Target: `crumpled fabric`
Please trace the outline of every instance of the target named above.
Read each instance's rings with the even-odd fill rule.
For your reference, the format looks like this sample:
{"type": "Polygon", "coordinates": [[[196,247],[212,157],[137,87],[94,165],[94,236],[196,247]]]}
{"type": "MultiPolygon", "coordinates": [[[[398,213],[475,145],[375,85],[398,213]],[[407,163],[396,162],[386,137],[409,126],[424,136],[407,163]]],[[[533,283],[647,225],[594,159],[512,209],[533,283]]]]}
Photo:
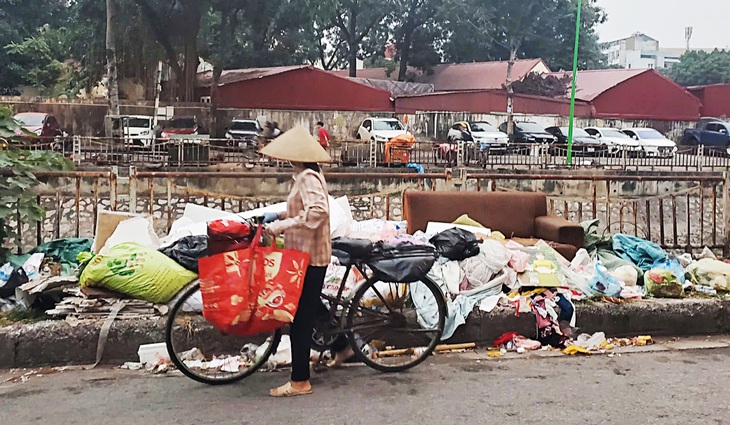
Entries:
{"type": "MultiPolygon", "coordinates": [[[[453,299],[447,295],[447,315],[442,340],[446,340],[452,337],[458,327],[466,323],[468,317],[478,303],[491,296],[501,294],[502,285],[509,277],[509,273],[502,273],[490,283],[479,288],[456,295],[453,299]]],[[[420,325],[425,328],[434,328],[438,322],[438,306],[430,291],[422,282],[416,282],[408,285],[410,293],[417,311],[417,319],[420,325]]],[[[444,272],[444,265],[451,263],[455,263],[458,269],[458,262],[440,263],[436,263],[427,276],[438,285],[444,294],[455,294],[450,291],[444,277],[448,275],[449,271],[444,272]]],[[[448,279],[454,279],[452,274],[448,279]]]]}
{"type": "Polygon", "coordinates": [[[616,254],[623,259],[631,262],[645,272],[651,269],[655,263],[667,259],[668,253],[657,244],[634,236],[622,234],[615,234],[613,237],[613,249],[616,254]]]}
{"type": "Polygon", "coordinates": [[[630,266],[636,269],[639,274],[643,271],[630,261],[621,258],[614,251],[612,235],[599,231],[600,224],[600,220],[596,219],[595,220],[585,221],[581,223],[585,233],[584,242],[584,247],[592,259],[600,261],[610,272],[622,266],[630,266]]]}

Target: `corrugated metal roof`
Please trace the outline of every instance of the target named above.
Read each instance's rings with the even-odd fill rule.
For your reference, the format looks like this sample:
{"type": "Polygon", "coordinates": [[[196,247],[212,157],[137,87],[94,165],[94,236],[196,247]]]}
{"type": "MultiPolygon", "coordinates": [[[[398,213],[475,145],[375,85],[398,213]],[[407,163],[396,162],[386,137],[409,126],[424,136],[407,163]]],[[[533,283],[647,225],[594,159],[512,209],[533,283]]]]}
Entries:
{"type": "MultiPolygon", "coordinates": [[[[433,68],[433,73],[429,75],[423,75],[416,80],[419,82],[433,84],[438,91],[449,91],[491,89],[501,89],[505,83],[507,75],[508,62],[485,62],[454,64],[438,65],[433,68]]],[[[513,81],[521,80],[536,68],[543,61],[540,59],[528,59],[524,60],[517,60],[514,64],[512,71],[512,77],[513,81]]]]}
{"type": "MultiPolygon", "coordinates": [[[[417,73],[416,82],[433,85],[436,91],[449,91],[499,89],[505,84],[507,73],[508,62],[502,61],[500,62],[483,62],[435,65],[430,74],[417,73]]],[[[515,62],[512,72],[513,81],[521,80],[538,66],[545,63],[540,59],[522,59],[515,62]]],[[[389,80],[397,80],[397,71],[387,75],[387,68],[367,68],[357,71],[357,78],[389,80]]],[[[342,71],[330,71],[337,75],[348,76],[348,70],[342,71]]]]}
{"type": "MultiPolygon", "coordinates": [[[[576,95],[576,99],[588,101],[592,101],[605,92],[614,87],[630,79],[646,72],[650,72],[650,69],[612,69],[608,70],[579,71],[577,76],[576,95]]],[[[551,74],[559,77],[565,75],[570,75],[570,72],[560,72],[551,74]]]]}
{"type": "Polygon", "coordinates": [[[425,94],[432,93],[435,91],[434,86],[429,84],[416,83],[395,81],[379,79],[357,78],[347,78],[358,83],[389,91],[394,97],[425,94]]]}
{"type": "MultiPolygon", "coordinates": [[[[313,68],[308,65],[300,65],[296,66],[288,66],[264,68],[257,68],[226,70],[222,72],[219,82],[219,86],[249,80],[267,77],[283,73],[306,68],[313,68]]],[[[202,73],[198,74],[197,79],[198,87],[210,87],[212,84],[212,79],[213,75],[212,71],[202,73]]]]}

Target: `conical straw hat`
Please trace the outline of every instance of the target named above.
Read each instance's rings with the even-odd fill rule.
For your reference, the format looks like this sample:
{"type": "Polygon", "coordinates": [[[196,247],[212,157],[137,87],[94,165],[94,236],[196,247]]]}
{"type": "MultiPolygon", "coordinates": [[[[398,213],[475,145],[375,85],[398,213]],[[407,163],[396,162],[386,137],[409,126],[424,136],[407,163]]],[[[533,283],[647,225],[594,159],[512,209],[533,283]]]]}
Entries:
{"type": "Polygon", "coordinates": [[[275,159],[297,162],[312,163],[316,163],[331,162],[331,157],[327,152],[311,134],[301,125],[297,125],[275,139],[265,147],[261,149],[260,153],[275,159]]]}

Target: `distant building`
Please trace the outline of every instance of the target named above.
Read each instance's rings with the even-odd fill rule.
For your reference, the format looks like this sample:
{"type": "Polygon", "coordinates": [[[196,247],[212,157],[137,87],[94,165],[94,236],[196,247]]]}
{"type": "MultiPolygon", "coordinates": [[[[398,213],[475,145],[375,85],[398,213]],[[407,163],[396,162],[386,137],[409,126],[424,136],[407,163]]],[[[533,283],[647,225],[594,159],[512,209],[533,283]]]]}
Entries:
{"type": "MultiPolygon", "coordinates": [[[[660,44],[658,40],[652,38],[643,33],[637,32],[630,37],[600,44],[603,53],[607,58],[608,66],[617,66],[627,69],[655,69],[670,68],[674,65],[680,63],[680,57],[689,50],[686,48],[660,48],[660,44]]],[[[691,49],[696,50],[712,51],[714,49],[691,49]]]]}

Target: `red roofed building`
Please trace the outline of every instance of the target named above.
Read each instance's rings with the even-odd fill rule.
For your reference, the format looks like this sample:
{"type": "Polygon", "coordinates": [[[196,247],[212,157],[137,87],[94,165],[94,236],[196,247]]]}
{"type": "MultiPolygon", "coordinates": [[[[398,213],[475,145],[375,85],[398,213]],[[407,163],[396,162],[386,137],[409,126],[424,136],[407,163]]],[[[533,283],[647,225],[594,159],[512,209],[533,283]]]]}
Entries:
{"type": "Polygon", "coordinates": [[[725,117],[730,117],[730,84],[716,84],[712,85],[691,87],[687,89],[702,102],[703,106],[701,114],[703,116],[720,118],[725,117]]]}
{"type": "MultiPolygon", "coordinates": [[[[414,82],[434,85],[435,91],[452,91],[501,89],[506,82],[508,62],[484,62],[434,65],[431,73],[424,74],[412,68],[408,71],[418,75],[414,82]]],[[[512,70],[512,81],[520,80],[532,72],[539,73],[547,73],[551,71],[541,59],[525,59],[516,61],[512,70]]],[[[367,68],[357,71],[357,78],[376,79],[386,79],[395,80],[398,76],[397,71],[387,75],[387,68],[367,68]]],[[[330,71],[336,75],[345,76],[349,75],[348,71],[330,71]]]]}
{"type": "Polygon", "coordinates": [[[635,69],[613,69],[609,70],[579,71],[577,75],[576,99],[591,103],[595,111],[594,116],[598,118],[676,121],[696,121],[700,118],[701,102],[687,90],[652,69],[639,70],[635,69]]]}
{"type": "MultiPolygon", "coordinates": [[[[385,112],[393,111],[393,102],[389,91],[369,85],[363,84],[348,78],[343,78],[328,72],[309,66],[290,66],[282,67],[229,70],[222,73],[218,86],[218,101],[221,108],[289,110],[354,111],[385,112]]],[[[212,72],[198,74],[197,96],[202,99],[211,96],[212,72]]]]}

